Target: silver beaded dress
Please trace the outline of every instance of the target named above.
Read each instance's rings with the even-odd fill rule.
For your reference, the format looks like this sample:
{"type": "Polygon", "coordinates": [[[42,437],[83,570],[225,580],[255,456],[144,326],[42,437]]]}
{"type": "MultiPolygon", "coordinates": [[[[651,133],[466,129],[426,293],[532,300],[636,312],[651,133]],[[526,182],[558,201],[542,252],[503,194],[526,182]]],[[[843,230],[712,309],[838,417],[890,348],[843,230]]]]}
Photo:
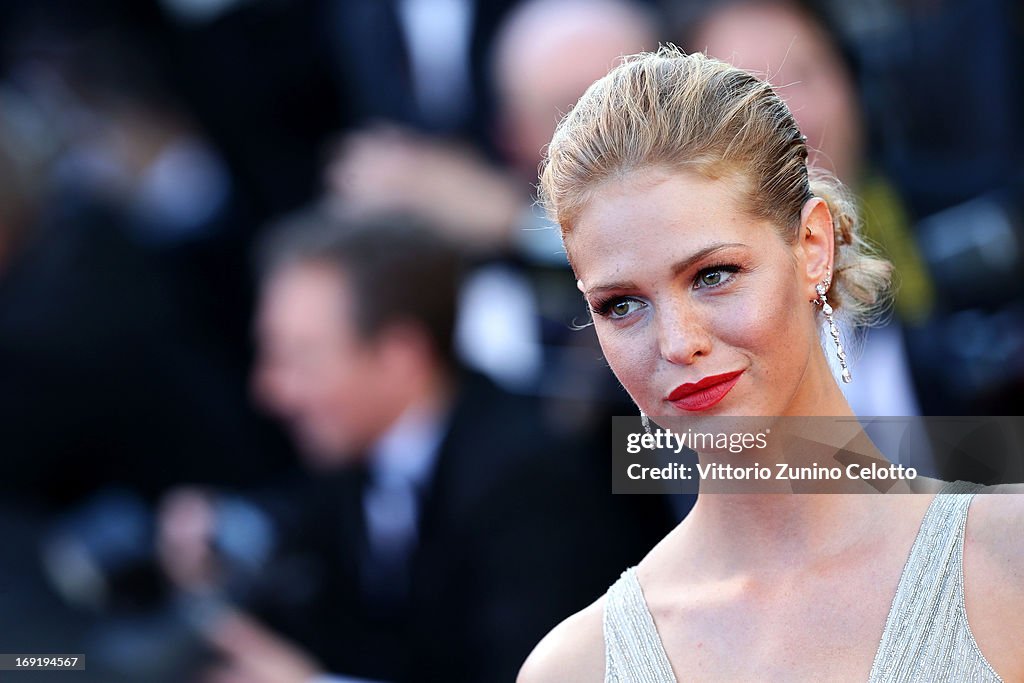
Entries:
{"type": "MultiPolygon", "coordinates": [[[[968,508],[977,488],[974,484],[959,481],[947,483],[930,504],[904,567],[872,666],[868,683],[939,682],[974,683],[1002,682],[980,651],[967,622],[963,588],[962,555],[968,508]]],[[[605,683],[676,683],[676,679],[646,603],[634,569],[630,567],[608,591],[605,600],[604,631],[606,659],[605,683]]]]}

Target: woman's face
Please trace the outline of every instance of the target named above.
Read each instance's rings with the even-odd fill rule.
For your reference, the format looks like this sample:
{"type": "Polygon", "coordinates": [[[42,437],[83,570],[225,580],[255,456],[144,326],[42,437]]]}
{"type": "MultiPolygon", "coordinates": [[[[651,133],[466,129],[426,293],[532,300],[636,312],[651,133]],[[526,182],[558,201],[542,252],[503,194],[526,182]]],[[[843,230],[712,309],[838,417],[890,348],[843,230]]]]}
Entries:
{"type": "MultiPolygon", "coordinates": [[[[821,235],[788,245],[769,222],[752,218],[742,208],[734,182],[709,180],[687,173],[650,168],[601,185],[586,205],[567,240],[567,247],[594,319],[596,329],[607,363],[643,412],[653,416],[700,415],[766,416],[814,413],[814,401],[820,398],[822,374],[828,371],[815,328],[814,285],[827,268],[830,245],[821,235]]],[[[803,222],[809,225],[818,218],[805,208],[803,222]]]]}

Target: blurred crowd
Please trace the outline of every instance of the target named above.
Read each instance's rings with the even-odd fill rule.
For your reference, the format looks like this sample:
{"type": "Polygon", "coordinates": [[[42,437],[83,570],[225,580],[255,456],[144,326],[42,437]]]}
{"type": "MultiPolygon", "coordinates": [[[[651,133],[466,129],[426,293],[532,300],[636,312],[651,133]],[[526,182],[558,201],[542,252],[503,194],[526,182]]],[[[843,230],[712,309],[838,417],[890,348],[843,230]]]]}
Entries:
{"type": "Polygon", "coordinates": [[[636,413],[603,361],[556,231],[535,202],[536,169],[560,115],[622,56],[672,43],[721,58],[766,77],[781,90],[813,148],[812,162],[831,170],[854,191],[871,241],[896,265],[897,286],[891,310],[871,328],[847,331],[861,342],[847,396],[859,415],[1018,415],[1024,407],[1024,247],[1024,9],[1009,0],[725,0],[44,0],[0,5],[0,530],[0,652],[85,652],[88,681],[311,683],[318,681],[509,681],[534,643],[560,619],[590,603],[688,512],[688,496],[612,496],[608,463],[611,416],[636,413]]]}

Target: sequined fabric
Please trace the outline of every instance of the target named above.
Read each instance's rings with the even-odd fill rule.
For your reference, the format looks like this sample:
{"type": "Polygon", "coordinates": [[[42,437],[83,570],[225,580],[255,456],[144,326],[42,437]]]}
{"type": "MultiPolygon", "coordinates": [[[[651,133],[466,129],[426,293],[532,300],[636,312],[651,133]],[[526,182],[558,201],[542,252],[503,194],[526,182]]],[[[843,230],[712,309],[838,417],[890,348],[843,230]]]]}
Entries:
{"type": "MultiPolygon", "coordinates": [[[[943,682],[972,683],[1002,682],[1000,678],[981,653],[967,623],[963,584],[962,562],[963,544],[968,508],[978,486],[960,481],[946,484],[929,506],[903,570],[867,683],[943,682]]],[[[634,568],[628,568],[607,592],[603,625],[606,656],[606,683],[676,683],[676,679],[646,603],[634,568]]]]}
{"type": "Polygon", "coordinates": [[[964,596],[962,563],[964,536],[969,506],[977,488],[974,484],[959,481],[947,484],[931,503],[906,563],[893,601],[869,678],[869,683],[916,681],[947,681],[961,683],[985,683],[1002,681],[980,651],[968,625],[964,596]]]}
{"type": "Polygon", "coordinates": [[[664,683],[676,681],[643,595],[633,567],[623,572],[619,580],[608,590],[605,601],[604,630],[606,653],[606,683],[664,683]]]}

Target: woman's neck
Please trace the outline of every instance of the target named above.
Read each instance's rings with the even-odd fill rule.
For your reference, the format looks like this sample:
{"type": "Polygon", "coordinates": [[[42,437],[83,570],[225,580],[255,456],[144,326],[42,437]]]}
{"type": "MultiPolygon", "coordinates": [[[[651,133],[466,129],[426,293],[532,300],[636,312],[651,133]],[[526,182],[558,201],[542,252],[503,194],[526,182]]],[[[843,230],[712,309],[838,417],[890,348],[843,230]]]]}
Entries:
{"type": "Polygon", "coordinates": [[[854,416],[855,414],[844,396],[823,351],[813,353],[805,369],[804,374],[798,385],[798,389],[789,402],[784,414],[796,416],[854,416]]]}
{"type": "Polygon", "coordinates": [[[722,562],[722,568],[756,567],[760,570],[774,565],[782,569],[798,560],[836,553],[859,540],[878,523],[882,500],[891,501],[890,497],[876,495],[882,491],[899,491],[886,483],[849,479],[847,465],[851,463],[888,465],[888,459],[872,444],[839,388],[822,354],[809,364],[804,380],[784,416],[777,420],[766,449],[737,459],[723,455],[700,455],[701,464],[728,462],[735,466],[750,465],[755,458],[760,466],[770,468],[771,479],[721,486],[719,482],[702,481],[699,499],[679,531],[698,545],[689,547],[714,548],[714,562],[722,562]],[[843,477],[838,480],[784,481],[777,478],[784,466],[839,469],[843,477]]]}
{"type": "Polygon", "coordinates": [[[688,547],[707,548],[710,552],[701,553],[702,568],[715,575],[742,573],[771,574],[793,570],[794,565],[813,563],[815,559],[839,555],[870,536],[884,507],[880,497],[860,494],[774,494],[737,493],[702,495],[679,530],[688,547]]]}

